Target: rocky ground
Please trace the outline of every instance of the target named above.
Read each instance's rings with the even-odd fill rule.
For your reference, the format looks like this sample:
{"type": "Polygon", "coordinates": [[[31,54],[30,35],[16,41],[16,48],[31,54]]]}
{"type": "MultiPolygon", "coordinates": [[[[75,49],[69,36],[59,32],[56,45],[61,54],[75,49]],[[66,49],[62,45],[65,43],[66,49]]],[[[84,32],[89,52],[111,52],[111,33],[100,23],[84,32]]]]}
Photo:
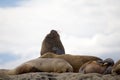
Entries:
{"type": "Polygon", "coordinates": [[[29,73],[18,75],[10,75],[12,76],[8,75],[2,75],[1,73],[0,78],[0,80],[120,80],[120,75],[114,75],[108,74],[110,75],[103,75],[95,73],[84,74],[80,73],[49,73],[41,72],[37,72],[35,73],[29,73]]]}

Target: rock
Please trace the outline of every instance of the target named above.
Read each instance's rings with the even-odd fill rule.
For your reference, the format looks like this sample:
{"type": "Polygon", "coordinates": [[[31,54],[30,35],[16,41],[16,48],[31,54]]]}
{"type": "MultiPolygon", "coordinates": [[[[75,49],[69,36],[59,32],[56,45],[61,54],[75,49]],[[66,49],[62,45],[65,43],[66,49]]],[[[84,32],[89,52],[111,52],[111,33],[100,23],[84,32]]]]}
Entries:
{"type": "Polygon", "coordinates": [[[36,72],[34,73],[29,73],[17,75],[0,75],[0,80],[120,80],[120,75],[110,75],[112,74],[104,75],[96,73],[90,73],[86,74],[80,73],[54,73],[40,72],[36,72]]]}

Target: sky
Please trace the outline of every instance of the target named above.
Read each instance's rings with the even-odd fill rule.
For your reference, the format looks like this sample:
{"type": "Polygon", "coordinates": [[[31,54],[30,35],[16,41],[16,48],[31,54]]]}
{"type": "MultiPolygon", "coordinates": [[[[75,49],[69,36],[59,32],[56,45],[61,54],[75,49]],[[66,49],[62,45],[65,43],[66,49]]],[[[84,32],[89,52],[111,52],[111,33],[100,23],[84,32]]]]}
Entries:
{"type": "Polygon", "coordinates": [[[114,59],[116,61],[120,59],[120,23],[120,0],[0,0],[0,68],[10,69],[15,67],[25,62],[38,57],[40,56],[40,51],[42,43],[42,42],[45,37],[52,29],[57,30],[60,35],[60,38],[65,48],[65,50],[66,54],[79,55],[88,55],[95,56],[99,57],[103,59],[110,58],[114,59]]]}

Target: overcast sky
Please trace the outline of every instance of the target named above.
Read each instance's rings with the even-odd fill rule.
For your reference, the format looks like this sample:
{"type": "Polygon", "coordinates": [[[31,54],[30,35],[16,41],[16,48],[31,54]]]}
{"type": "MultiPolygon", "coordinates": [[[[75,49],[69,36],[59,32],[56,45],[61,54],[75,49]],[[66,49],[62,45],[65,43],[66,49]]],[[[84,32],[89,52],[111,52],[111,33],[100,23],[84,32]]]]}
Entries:
{"type": "Polygon", "coordinates": [[[22,63],[35,58],[39,57],[40,55],[41,44],[45,36],[53,29],[57,30],[60,35],[61,39],[62,42],[65,48],[65,50],[67,54],[80,55],[88,55],[97,56],[103,59],[110,57],[116,61],[120,59],[120,6],[120,0],[0,0],[0,68],[13,68],[21,64],[22,63]]]}

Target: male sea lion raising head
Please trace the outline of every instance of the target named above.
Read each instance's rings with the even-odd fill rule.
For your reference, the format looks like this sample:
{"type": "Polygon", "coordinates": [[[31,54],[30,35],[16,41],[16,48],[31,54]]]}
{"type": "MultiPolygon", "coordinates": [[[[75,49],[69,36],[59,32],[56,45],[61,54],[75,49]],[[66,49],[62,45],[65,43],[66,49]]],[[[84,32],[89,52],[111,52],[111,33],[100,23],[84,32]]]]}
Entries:
{"type": "Polygon", "coordinates": [[[49,34],[47,34],[47,35],[44,40],[43,40],[40,54],[42,55],[46,53],[47,52],[52,52],[56,54],[65,54],[64,46],[63,45],[60,39],[60,37],[56,30],[51,30],[49,34]]]}

